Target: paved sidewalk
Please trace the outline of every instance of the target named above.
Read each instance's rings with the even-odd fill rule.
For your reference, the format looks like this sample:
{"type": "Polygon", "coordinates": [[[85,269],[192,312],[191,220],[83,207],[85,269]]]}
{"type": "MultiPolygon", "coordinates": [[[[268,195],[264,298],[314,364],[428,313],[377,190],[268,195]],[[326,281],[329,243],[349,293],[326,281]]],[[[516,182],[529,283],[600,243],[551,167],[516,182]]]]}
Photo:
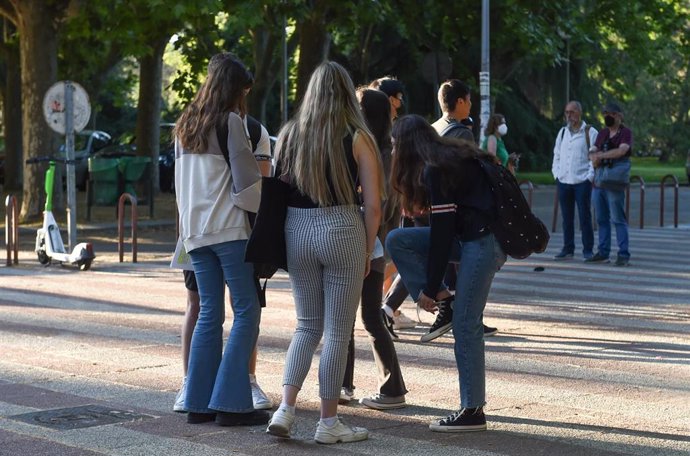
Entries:
{"type": "MultiPolygon", "coordinates": [[[[417,328],[403,331],[396,345],[408,389],[408,409],[380,413],[355,405],[338,409],[349,423],[369,428],[372,437],[363,443],[322,446],[312,440],[318,415],[316,360],[300,396],[295,436],[288,442],[265,435],[263,427],[221,428],[211,424],[188,426],[183,416],[170,411],[180,381],[179,328],[186,300],[181,274],[166,267],[175,237],[171,229],[148,229],[143,232],[139,264],[118,263],[110,232],[89,232],[99,255],[92,271],[84,272],[61,266],[41,267],[24,243],[19,267],[0,267],[0,455],[235,455],[342,454],[522,456],[549,455],[686,455],[690,453],[690,251],[689,229],[631,229],[632,266],[584,265],[580,259],[556,263],[551,257],[560,249],[560,235],[556,233],[546,253],[521,261],[510,261],[496,277],[485,316],[487,324],[501,328],[497,336],[486,339],[489,432],[462,435],[430,433],[427,422],[458,406],[458,388],[451,333],[426,345],[418,341],[434,317],[424,313],[417,328]],[[51,422],[64,428],[48,428],[25,414],[87,405],[100,407],[71,413],[71,419],[51,422]],[[83,428],[76,427],[97,418],[107,423],[83,428]]],[[[279,400],[284,357],[295,323],[291,292],[286,274],[269,281],[268,305],[262,318],[258,372],[259,382],[275,402],[279,400]]],[[[376,370],[366,334],[358,322],[355,380],[357,398],[376,391],[376,370]]],[[[410,317],[417,314],[409,301],[403,308],[410,317]]]]}

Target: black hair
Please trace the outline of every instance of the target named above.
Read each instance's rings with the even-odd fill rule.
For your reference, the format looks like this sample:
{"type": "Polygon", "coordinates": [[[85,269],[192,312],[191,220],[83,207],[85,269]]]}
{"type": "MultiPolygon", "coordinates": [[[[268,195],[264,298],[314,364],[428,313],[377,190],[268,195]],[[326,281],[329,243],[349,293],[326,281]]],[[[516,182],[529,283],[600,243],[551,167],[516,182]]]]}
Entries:
{"type": "Polygon", "coordinates": [[[458,99],[465,99],[470,93],[470,88],[463,82],[457,79],[452,79],[444,82],[439,89],[438,98],[443,112],[451,112],[455,110],[458,99]]]}
{"type": "Polygon", "coordinates": [[[398,93],[404,93],[404,87],[402,83],[398,80],[390,76],[386,76],[375,80],[371,82],[369,87],[375,89],[380,90],[388,96],[396,97],[398,93]]]}

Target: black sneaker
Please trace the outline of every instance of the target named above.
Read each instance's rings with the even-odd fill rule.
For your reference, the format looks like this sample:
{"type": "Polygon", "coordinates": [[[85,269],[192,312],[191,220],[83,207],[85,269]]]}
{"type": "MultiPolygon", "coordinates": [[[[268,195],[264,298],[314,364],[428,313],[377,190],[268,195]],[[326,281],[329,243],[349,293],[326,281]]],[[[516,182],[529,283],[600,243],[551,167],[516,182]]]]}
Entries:
{"type": "Polygon", "coordinates": [[[447,417],[434,422],[429,425],[430,430],[437,432],[465,432],[484,431],[487,429],[486,420],[482,407],[476,408],[464,408],[457,412],[453,413],[447,417]]]}
{"type": "Polygon", "coordinates": [[[436,320],[432,325],[428,333],[424,335],[419,339],[423,342],[427,342],[435,339],[452,329],[452,321],[453,317],[452,304],[455,296],[451,296],[438,303],[438,312],[436,320]]]}
{"type": "Polygon", "coordinates": [[[554,256],[554,260],[568,260],[573,259],[574,255],[572,252],[568,252],[564,250],[561,251],[561,252],[554,256]]]}
{"type": "Polygon", "coordinates": [[[597,252],[596,254],[595,254],[591,257],[584,260],[585,263],[606,263],[610,262],[609,258],[604,256],[597,252]]]}
{"type": "Polygon", "coordinates": [[[485,337],[489,337],[495,335],[498,331],[498,329],[494,327],[490,327],[486,325],[483,325],[484,338],[485,337]]]}
{"type": "Polygon", "coordinates": [[[614,264],[616,266],[628,266],[630,257],[618,256],[614,264]]]}
{"type": "Polygon", "coordinates": [[[200,424],[213,421],[216,419],[216,413],[207,413],[189,412],[187,415],[187,424],[200,424]]]}
{"type": "Polygon", "coordinates": [[[223,426],[250,426],[267,424],[270,419],[270,414],[265,410],[256,410],[246,413],[222,412],[218,412],[215,419],[216,424],[223,426]]]}
{"type": "Polygon", "coordinates": [[[390,334],[391,338],[394,340],[398,340],[399,336],[395,333],[393,326],[394,324],[394,320],[386,314],[386,313],[382,308],[381,310],[382,318],[384,325],[390,334]]]}

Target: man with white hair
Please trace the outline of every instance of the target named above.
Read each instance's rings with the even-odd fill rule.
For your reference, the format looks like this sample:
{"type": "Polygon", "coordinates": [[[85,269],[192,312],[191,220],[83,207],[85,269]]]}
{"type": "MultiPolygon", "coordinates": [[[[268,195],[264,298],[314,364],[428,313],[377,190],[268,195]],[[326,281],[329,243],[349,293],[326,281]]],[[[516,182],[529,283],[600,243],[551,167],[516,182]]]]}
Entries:
{"type": "Polygon", "coordinates": [[[591,212],[592,181],[594,173],[592,165],[588,155],[590,146],[595,144],[597,131],[582,120],[582,107],[578,101],[570,101],[565,108],[565,117],[568,124],[561,128],[556,138],[552,168],[552,174],[557,183],[558,196],[562,214],[563,236],[564,242],[562,250],[553,259],[558,260],[568,260],[573,258],[575,249],[574,228],[574,210],[577,205],[583,247],[582,252],[584,261],[593,257],[593,230],[591,212]]]}

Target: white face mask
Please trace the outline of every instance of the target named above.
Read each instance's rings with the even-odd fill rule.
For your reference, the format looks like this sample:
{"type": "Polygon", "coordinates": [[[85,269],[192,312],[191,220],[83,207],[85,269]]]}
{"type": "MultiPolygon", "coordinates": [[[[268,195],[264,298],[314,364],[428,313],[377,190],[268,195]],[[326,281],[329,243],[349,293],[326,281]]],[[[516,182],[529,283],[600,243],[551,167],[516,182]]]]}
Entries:
{"type": "Polygon", "coordinates": [[[502,124],[498,126],[497,131],[501,136],[505,136],[507,134],[508,130],[508,128],[506,124],[502,124]]]}

